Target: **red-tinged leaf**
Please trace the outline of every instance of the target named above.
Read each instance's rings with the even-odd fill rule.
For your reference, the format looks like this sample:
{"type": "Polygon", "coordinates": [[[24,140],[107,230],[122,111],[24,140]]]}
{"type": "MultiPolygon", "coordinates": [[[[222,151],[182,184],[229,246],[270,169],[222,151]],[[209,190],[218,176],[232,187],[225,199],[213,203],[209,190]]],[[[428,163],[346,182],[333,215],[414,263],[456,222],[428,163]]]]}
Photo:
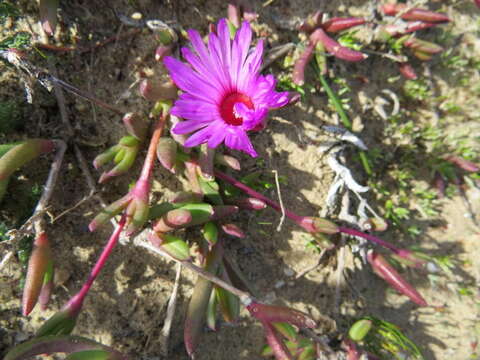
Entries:
{"type": "Polygon", "coordinates": [[[399,70],[402,75],[407,79],[412,80],[416,80],[418,77],[415,71],[411,65],[407,62],[400,62],[402,63],[398,63],[399,70]]]}
{"type": "Polygon", "coordinates": [[[478,8],[480,8],[480,0],[474,0],[475,3],[478,8]]]}
{"type": "Polygon", "coordinates": [[[414,50],[416,51],[413,51],[413,55],[418,59],[422,61],[427,61],[431,60],[432,56],[431,54],[427,53],[418,50],[414,50]]]}
{"type": "MultiPolygon", "coordinates": [[[[450,20],[447,15],[423,9],[417,8],[413,8],[401,15],[401,18],[405,20],[420,21],[428,22],[433,23],[438,23],[449,22],[450,20]]],[[[385,14],[389,16],[394,16],[406,9],[408,5],[399,3],[400,4],[386,4],[381,7],[381,11],[385,14]]]]}
{"type": "Polygon", "coordinates": [[[167,56],[171,55],[172,51],[172,46],[170,45],[161,45],[157,47],[155,51],[155,60],[159,62],[163,62],[163,59],[167,56]]]}
{"type": "Polygon", "coordinates": [[[237,199],[228,200],[229,204],[238,206],[240,209],[255,210],[262,210],[266,208],[267,204],[263,201],[259,199],[253,198],[235,198],[237,199]]]}
{"type": "Polygon", "coordinates": [[[0,159],[0,181],[7,179],[12,173],[25,164],[30,161],[41,155],[49,152],[54,149],[54,142],[50,140],[40,139],[30,139],[12,147],[0,159]]]}
{"type": "Polygon", "coordinates": [[[206,321],[207,326],[212,330],[215,331],[217,330],[216,322],[218,303],[216,293],[212,291],[211,294],[207,308],[206,321]]]}
{"type": "Polygon", "coordinates": [[[449,155],[443,158],[445,159],[445,160],[464,170],[468,172],[474,173],[480,171],[480,166],[470,161],[458,156],[454,155],[449,155]]]}
{"type": "Polygon", "coordinates": [[[298,59],[295,62],[292,76],[293,82],[298,85],[303,85],[305,78],[305,71],[306,67],[311,60],[313,56],[315,47],[315,43],[310,42],[298,59]]]}
{"type": "Polygon", "coordinates": [[[42,310],[46,310],[51,297],[52,292],[54,287],[54,268],[53,261],[50,261],[48,265],[47,264],[47,269],[45,273],[42,287],[39,296],[38,301],[40,305],[42,310]]]}
{"type": "Polygon", "coordinates": [[[42,25],[42,27],[46,33],[50,36],[54,34],[57,22],[57,9],[59,4],[59,0],[40,0],[39,5],[40,14],[40,18],[42,25]]]}
{"type": "Polygon", "coordinates": [[[353,27],[365,24],[366,20],[362,18],[351,17],[349,18],[342,18],[336,17],[324,22],[321,26],[326,32],[333,33],[339,32],[353,27]]]}
{"type": "MultiPolygon", "coordinates": [[[[202,277],[198,277],[187,310],[184,327],[184,342],[188,355],[193,358],[204,324],[210,298],[213,287],[212,283],[202,277]]],[[[222,249],[219,243],[217,243],[209,254],[206,263],[205,270],[215,274],[220,260],[223,253],[222,249]]]]}
{"type": "Polygon", "coordinates": [[[413,22],[408,22],[406,26],[402,32],[402,34],[412,33],[413,32],[422,30],[437,26],[439,24],[435,23],[431,23],[419,21],[415,21],[413,22]]]}
{"type": "Polygon", "coordinates": [[[31,340],[16,346],[5,356],[3,360],[26,360],[42,354],[63,353],[69,353],[81,351],[99,350],[108,351],[110,354],[110,360],[127,360],[128,358],[115,350],[109,347],[88,339],[78,336],[64,335],[60,336],[56,335],[48,335],[50,336],[36,337],[31,340]]]}
{"type": "Polygon", "coordinates": [[[407,296],[414,302],[420,306],[428,306],[427,302],[424,299],[402,276],[391,266],[383,256],[372,251],[368,254],[367,258],[373,269],[376,274],[382,278],[387,282],[395,289],[401,293],[407,296]]]}
{"type": "Polygon", "coordinates": [[[245,233],[236,225],[232,223],[226,223],[228,224],[223,224],[221,225],[222,229],[226,234],[239,238],[245,238],[245,233]]]}
{"type": "Polygon", "coordinates": [[[280,306],[269,305],[253,302],[247,306],[247,308],[251,315],[260,321],[269,323],[276,322],[285,322],[297,326],[301,328],[314,328],[317,326],[316,322],[303,312],[286,307],[280,306]]]}
{"type": "Polygon", "coordinates": [[[367,58],[367,55],[357,51],[348,48],[341,45],[333,39],[327,35],[323,29],[318,28],[311,34],[310,39],[311,42],[316,43],[319,41],[324,45],[326,50],[337,58],[348,61],[353,62],[361,61],[367,58]]]}
{"type": "Polygon", "coordinates": [[[220,311],[224,320],[227,322],[231,323],[237,320],[240,310],[240,302],[237,296],[232,294],[226,290],[215,285],[215,292],[220,311]]]}
{"type": "Polygon", "coordinates": [[[46,233],[42,232],[35,239],[33,251],[29,260],[22,301],[22,314],[28,316],[37,302],[44,280],[45,274],[52,259],[51,249],[49,243],[46,233]]]}
{"type": "Polygon", "coordinates": [[[187,210],[183,209],[176,209],[168,212],[164,215],[154,224],[153,229],[155,232],[159,232],[161,233],[173,231],[173,230],[182,228],[188,225],[192,221],[192,217],[191,213],[187,210]]]}
{"type": "Polygon", "coordinates": [[[293,356],[287,348],[287,347],[282,340],[279,335],[275,330],[270,324],[266,322],[262,322],[263,328],[264,326],[265,335],[267,342],[270,347],[273,354],[277,360],[293,360],[293,356]]]}
{"type": "Polygon", "coordinates": [[[125,114],[122,119],[124,125],[128,133],[136,138],[141,141],[145,139],[148,129],[149,122],[137,113],[130,112],[125,114]]]}
{"type": "Polygon", "coordinates": [[[413,50],[422,52],[428,54],[435,54],[439,53],[443,51],[442,47],[434,43],[419,39],[414,37],[410,37],[410,38],[404,41],[403,44],[404,46],[412,49],[413,50]]]}
{"type": "Polygon", "coordinates": [[[169,81],[161,83],[150,79],[145,79],[140,82],[139,89],[140,95],[147,100],[151,101],[168,100],[176,99],[178,90],[173,82],[169,81]]]}
{"type": "Polygon", "coordinates": [[[234,170],[240,170],[241,166],[239,160],[232,156],[223,154],[216,152],[215,155],[215,159],[216,163],[229,167],[234,170]]]}

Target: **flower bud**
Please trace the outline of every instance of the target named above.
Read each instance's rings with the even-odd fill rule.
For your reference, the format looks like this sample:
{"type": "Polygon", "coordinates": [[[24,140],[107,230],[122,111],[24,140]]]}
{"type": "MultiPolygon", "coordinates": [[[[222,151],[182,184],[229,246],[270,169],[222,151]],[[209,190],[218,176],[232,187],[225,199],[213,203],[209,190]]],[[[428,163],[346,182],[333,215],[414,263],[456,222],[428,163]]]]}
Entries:
{"type": "Polygon", "coordinates": [[[335,234],[339,232],[338,226],[334,223],[328,220],[322,218],[316,217],[305,217],[300,220],[300,225],[312,233],[316,233],[318,232],[328,234],[335,234]]]}
{"type": "Polygon", "coordinates": [[[54,142],[50,140],[40,139],[31,139],[25,141],[10,148],[0,159],[0,181],[7,179],[15,171],[23,165],[41,155],[49,152],[54,149],[54,142]]]}
{"type": "Polygon", "coordinates": [[[388,223],[383,219],[379,217],[373,217],[368,219],[362,224],[362,228],[366,231],[377,231],[381,232],[387,230],[388,226],[388,223]]]}

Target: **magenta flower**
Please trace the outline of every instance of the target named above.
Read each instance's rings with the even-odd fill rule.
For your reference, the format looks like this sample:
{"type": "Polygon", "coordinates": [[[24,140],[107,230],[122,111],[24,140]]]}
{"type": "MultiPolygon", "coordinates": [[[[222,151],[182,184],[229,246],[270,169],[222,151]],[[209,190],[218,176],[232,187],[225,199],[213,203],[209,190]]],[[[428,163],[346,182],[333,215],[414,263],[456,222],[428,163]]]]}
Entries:
{"type": "Polygon", "coordinates": [[[245,152],[254,157],[258,156],[245,132],[264,129],[269,109],[282,107],[289,102],[288,92],[275,92],[276,79],[271,75],[263,76],[259,74],[262,61],[263,43],[261,39],[255,48],[249,51],[252,35],[252,31],[248,22],[244,22],[232,42],[226,21],[223,19],[218,22],[217,33],[209,33],[208,47],[204,44],[198,32],[190,29],[188,33],[193,49],[185,47],[181,49],[183,57],[188,61],[188,65],[172,57],[166,57],[164,63],[177,86],[183,91],[171,110],[172,114],[187,120],[176,124],[172,131],[176,134],[184,134],[193,133],[184,144],[189,148],[206,142],[210,148],[215,148],[224,142],[227,147],[245,152]]]}

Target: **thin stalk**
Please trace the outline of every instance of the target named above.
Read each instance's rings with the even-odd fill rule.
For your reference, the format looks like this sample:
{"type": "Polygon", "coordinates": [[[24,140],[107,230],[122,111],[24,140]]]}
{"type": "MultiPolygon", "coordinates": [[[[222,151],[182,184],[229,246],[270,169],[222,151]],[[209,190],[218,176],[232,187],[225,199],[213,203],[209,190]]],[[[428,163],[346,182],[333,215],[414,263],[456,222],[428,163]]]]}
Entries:
{"type": "Polygon", "coordinates": [[[398,255],[403,255],[405,251],[396,247],[392,244],[385,241],[377,237],[370,234],[365,233],[358,230],[353,229],[339,226],[341,227],[338,227],[339,232],[353,236],[355,236],[360,237],[375,243],[386,248],[387,248],[393,252],[398,255]]]}
{"type": "MultiPolygon", "coordinates": [[[[251,197],[256,198],[261,200],[278,212],[282,213],[282,207],[277,202],[257,192],[241,182],[218,170],[215,170],[215,176],[227,182],[241,190],[251,197]]],[[[411,253],[407,250],[400,249],[392,244],[370,234],[367,234],[354,229],[343,227],[338,227],[338,231],[349,235],[361,237],[389,249],[396,254],[402,257],[408,256],[411,253]]],[[[299,225],[311,233],[311,228],[305,225],[305,222],[303,221],[306,217],[298,215],[289,210],[285,209],[284,210],[285,215],[299,225]]]]}
{"type": "Polygon", "coordinates": [[[186,268],[194,272],[198,275],[230,292],[235,295],[239,297],[240,301],[246,306],[252,302],[252,296],[247,292],[241,290],[233,286],[209,272],[201,268],[186,260],[181,260],[174,258],[159,248],[153,245],[148,242],[138,238],[135,240],[135,244],[157,254],[179,263],[186,268]]]}
{"type": "MultiPolygon", "coordinates": [[[[319,72],[318,73],[319,79],[328,96],[335,108],[340,117],[343,124],[349,131],[352,131],[352,124],[342,105],[341,101],[329,85],[325,77],[319,72]]],[[[366,154],[363,150],[359,152],[361,162],[366,172],[369,176],[373,174],[366,154]]]]}
{"type": "Polygon", "coordinates": [[[168,115],[168,111],[163,111],[159,119],[156,124],[152,135],[147,153],[139,180],[140,181],[149,181],[153,168],[155,162],[157,146],[163,131],[168,115]]]}
{"type": "Polygon", "coordinates": [[[126,221],[126,215],[123,215],[116,228],[109,239],[95,265],[91,271],[91,273],[79,292],[69,301],[69,305],[70,304],[76,303],[78,307],[80,307],[84,299],[101,270],[104,266],[111,253],[117,244],[121,233],[125,225],[126,221]]]}
{"type": "MultiPolygon", "coordinates": [[[[282,207],[278,203],[263,195],[257,192],[241,182],[218,170],[213,171],[217,177],[225,181],[238,188],[244,192],[248,195],[254,198],[261,200],[274,209],[282,214],[282,207]]],[[[305,217],[296,214],[284,208],[284,214],[299,225],[303,227],[308,231],[311,231],[302,224],[305,217]]]]}

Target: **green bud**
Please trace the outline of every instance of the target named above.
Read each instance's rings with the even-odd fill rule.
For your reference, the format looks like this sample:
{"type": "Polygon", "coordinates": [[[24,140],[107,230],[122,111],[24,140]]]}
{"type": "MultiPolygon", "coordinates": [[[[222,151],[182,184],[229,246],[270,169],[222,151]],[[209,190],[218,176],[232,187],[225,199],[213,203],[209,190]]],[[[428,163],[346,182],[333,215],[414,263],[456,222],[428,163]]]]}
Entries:
{"type": "Polygon", "coordinates": [[[363,340],[364,338],[368,333],[372,327],[372,320],[362,319],[357,321],[353,324],[349,330],[348,334],[350,338],[354,341],[359,342],[363,340]]]}

